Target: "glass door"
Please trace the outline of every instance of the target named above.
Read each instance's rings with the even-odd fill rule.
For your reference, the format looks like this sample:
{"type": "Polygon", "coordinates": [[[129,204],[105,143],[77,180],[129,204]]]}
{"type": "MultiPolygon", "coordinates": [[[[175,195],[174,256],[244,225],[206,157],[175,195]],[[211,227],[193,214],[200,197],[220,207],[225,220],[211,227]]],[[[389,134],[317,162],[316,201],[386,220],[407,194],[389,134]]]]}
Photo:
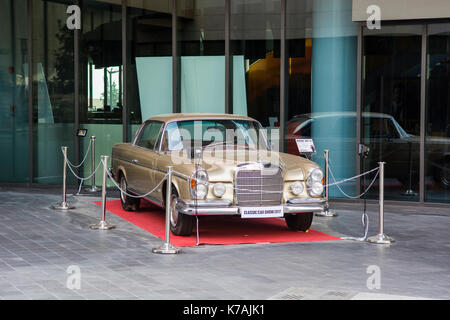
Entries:
{"type": "Polygon", "coordinates": [[[425,144],[425,200],[435,202],[450,202],[450,23],[443,24],[429,24],[428,29],[427,84],[425,144]]]}
{"type": "MultiPolygon", "coordinates": [[[[362,142],[371,148],[368,158],[362,161],[361,171],[363,172],[378,166],[379,161],[385,161],[385,199],[398,200],[419,201],[419,194],[420,116],[421,86],[421,44],[423,25],[400,25],[398,26],[384,26],[379,30],[363,30],[362,118],[361,122],[362,142]]],[[[362,180],[362,189],[365,190],[373,175],[362,180]]],[[[370,193],[377,197],[378,190],[375,186],[370,193]]]]}

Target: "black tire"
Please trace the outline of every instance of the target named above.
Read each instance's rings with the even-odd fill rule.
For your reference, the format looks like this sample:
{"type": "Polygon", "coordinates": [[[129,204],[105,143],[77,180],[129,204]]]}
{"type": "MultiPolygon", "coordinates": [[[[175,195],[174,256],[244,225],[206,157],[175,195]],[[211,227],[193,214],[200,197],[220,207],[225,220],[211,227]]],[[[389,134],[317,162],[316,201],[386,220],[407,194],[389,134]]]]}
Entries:
{"type": "Polygon", "coordinates": [[[435,179],[438,183],[440,187],[446,190],[450,190],[450,158],[447,157],[447,158],[442,161],[442,163],[438,169],[436,170],[435,179]]]}
{"type": "Polygon", "coordinates": [[[312,222],[314,214],[312,213],[299,213],[295,214],[289,214],[285,215],[285,220],[287,225],[289,229],[296,231],[306,231],[310,229],[312,222]]]}
{"type": "Polygon", "coordinates": [[[175,188],[176,187],[172,187],[171,198],[171,202],[170,227],[171,231],[174,235],[181,236],[190,236],[193,231],[194,221],[194,217],[180,213],[176,211],[176,205],[178,197],[178,194],[175,188]]]}
{"type": "MultiPolygon", "coordinates": [[[[135,198],[128,196],[122,192],[120,190],[120,197],[122,206],[125,211],[136,211],[139,209],[140,203],[140,198],[135,198]]],[[[127,182],[123,173],[120,173],[119,183],[121,188],[127,192],[128,194],[129,192],[127,186],[127,182]]]]}

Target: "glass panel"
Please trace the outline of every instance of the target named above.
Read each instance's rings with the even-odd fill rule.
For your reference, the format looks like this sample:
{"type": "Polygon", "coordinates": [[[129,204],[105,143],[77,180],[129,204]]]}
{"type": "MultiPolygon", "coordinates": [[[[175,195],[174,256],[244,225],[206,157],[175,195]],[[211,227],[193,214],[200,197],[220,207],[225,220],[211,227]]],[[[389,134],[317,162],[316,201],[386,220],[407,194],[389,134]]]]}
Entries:
{"type": "Polygon", "coordinates": [[[426,111],[427,115],[425,145],[425,198],[427,201],[442,202],[450,202],[450,24],[435,24],[429,25],[428,32],[428,69],[426,111]]]}
{"type": "Polygon", "coordinates": [[[247,115],[261,122],[264,127],[278,131],[280,112],[280,29],[281,5],[279,0],[256,0],[252,1],[236,0],[231,0],[231,18],[230,42],[233,67],[233,113],[247,115]]]}
{"type": "MultiPolygon", "coordinates": [[[[385,161],[385,199],[418,201],[419,185],[420,109],[421,46],[422,25],[405,25],[403,26],[384,26],[379,30],[364,30],[363,67],[363,98],[362,139],[364,144],[370,147],[369,157],[363,161],[362,166],[363,171],[376,167],[378,161],[385,161]]],[[[377,197],[378,191],[376,187],[369,193],[377,197]]],[[[370,178],[365,180],[366,184],[370,183],[370,178]]]]}
{"type": "MultiPolygon", "coordinates": [[[[74,144],[75,140],[74,111],[74,31],[67,28],[66,21],[68,16],[66,12],[68,5],[72,5],[72,1],[33,1],[33,77],[34,95],[33,99],[34,135],[34,170],[34,182],[48,184],[60,184],[62,180],[62,157],[60,151],[60,146],[68,146],[69,161],[74,161],[74,144]]],[[[69,183],[75,183],[73,177],[69,174],[68,179],[69,183]]]]}
{"type": "MultiPolygon", "coordinates": [[[[121,6],[99,1],[83,1],[82,12],[83,19],[80,40],[80,121],[80,127],[89,130],[86,138],[80,138],[80,159],[83,159],[88,149],[90,141],[90,136],[95,136],[95,152],[96,162],[99,163],[101,155],[111,155],[112,146],[123,141],[122,112],[123,88],[122,75],[123,69],[122,65],[121,6]]],[[[83,167],[82,176],[89,176],[91,172],[91,161],[86,161],[83,167]]],[[[96,182],[101,183],[102,171],[98,170],[96,174],[96,182]]]]}
{"type": "Polygon", "coordinates": [[[127,94],[128,122],[127,126],[128,134],[128,140],[131,141],[142,122],[154,115],[172,113],[172,15],[172,0],[166,0],[157,1],[151,0],[144,0],[142,1],[130,1],[127,11],[127,17],[129,22],[127,32],[127,56],[128,60],[127,71],[127,94]]]}
{"type": "Polygon", "coordinates": [[[23,0],[16,1],[0,0],[0,27],[2,31],[0,35],[0,146],[1,153],[0,162],[0,182],[29,182],[29,140],[28,111],[28,78],[27,17],[27,1],[23,0]]]}
{"type": "MultiPolygon", "coordinates": [[[[299,155],[296,138],[313,138],[317,153],[310,157],[324,168],[323,150],[330,150],[330,167],[336,181],[356,175],[356,156],[355,152],[356,132],[356,74],[357,52],[357,24],[352,21],[352,0],[337,0],[303,1],[287,0],[286,14],[287,94],[287,104],[285,129],[285,149],[289,154],[299,155]]],[[[355,196],[355,182],[351,181],[342,186],[344,192],[355,196]]],[[[330,197],[344,197],[336,187],[331,187],[329,191],[330,197]]]]}
{"type": "Polygon", "coordinates": [[[224,0],[199,0],[187,1],[177,1],[179,54],[181,58],[180,81],[180,94],[181,112],[225,113],[225,53],[224,0]]]}

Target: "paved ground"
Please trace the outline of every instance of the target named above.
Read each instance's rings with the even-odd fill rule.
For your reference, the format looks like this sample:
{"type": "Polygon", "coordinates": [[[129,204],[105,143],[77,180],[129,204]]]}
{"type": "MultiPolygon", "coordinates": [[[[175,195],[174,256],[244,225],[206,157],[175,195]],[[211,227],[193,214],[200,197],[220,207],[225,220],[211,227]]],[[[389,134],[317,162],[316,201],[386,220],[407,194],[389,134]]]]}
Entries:
{"type": "MultiPolygon", "coordinates": [[[[76,204],[76,209],[66,213],[50,210],[49,206],[61,199],[55,190],[30,189],[26,194],[22,189],[0,188],[0,299],[276,299],[377,299],[418,297],[440,299],[450,299],[450,208],[386,207],[385,232],[397,239],[396,243],[388,247],[378,246],[363,242],[347,241],[220,246],[204,246],[184,249],[179,255],[165,256],[152,254],[150,249],[161,244],[161,240],[113,215],[107,218],[118,227],[111,231],[94,231],[89,229],[89,225],[99,220],[100,208],[91,202],[99,198],[87,197],[68,198],[76,204]],[[72,265],[79,266],[81,273],[81,289],[72,291],[66,287],[68,277],[67,268],[72,265]],[[380,289],[368,289],[368,278],[376,280],[375,274],[367,274],[368,270],[380,270],[380,289]]],[[[361,236],[363,232],[361,222],[361,204],[332,203],[332,207],[341,214],[336,218],[315,218],[312,228],[338,236],[361,236]]],[[[377,234],[377,206],[369,205],[370,224],[369,235],[377,234]]],[[[377,284],[369,279],[369,284],[377,284]]]]}

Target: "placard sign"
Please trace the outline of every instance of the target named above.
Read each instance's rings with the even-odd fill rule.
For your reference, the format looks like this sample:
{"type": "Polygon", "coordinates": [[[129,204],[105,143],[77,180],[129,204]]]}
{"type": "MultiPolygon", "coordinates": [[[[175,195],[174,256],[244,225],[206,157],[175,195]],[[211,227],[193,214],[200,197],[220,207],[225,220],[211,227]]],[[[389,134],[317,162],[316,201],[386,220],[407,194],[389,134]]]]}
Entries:
{"type": "Polygon", "coordinates": [[[314,144],[312,139],[296,139],[298,150],[300,154],[305,153],[315,153],[316,151],[314,144]]]}
{"type": "Polygon", "coordinates": [[[283,217],[283,207],[281,206],[268,206],[266,207],[242,207],[240,208],[241,218],[258,218],[279,217],[283,217]]]}

